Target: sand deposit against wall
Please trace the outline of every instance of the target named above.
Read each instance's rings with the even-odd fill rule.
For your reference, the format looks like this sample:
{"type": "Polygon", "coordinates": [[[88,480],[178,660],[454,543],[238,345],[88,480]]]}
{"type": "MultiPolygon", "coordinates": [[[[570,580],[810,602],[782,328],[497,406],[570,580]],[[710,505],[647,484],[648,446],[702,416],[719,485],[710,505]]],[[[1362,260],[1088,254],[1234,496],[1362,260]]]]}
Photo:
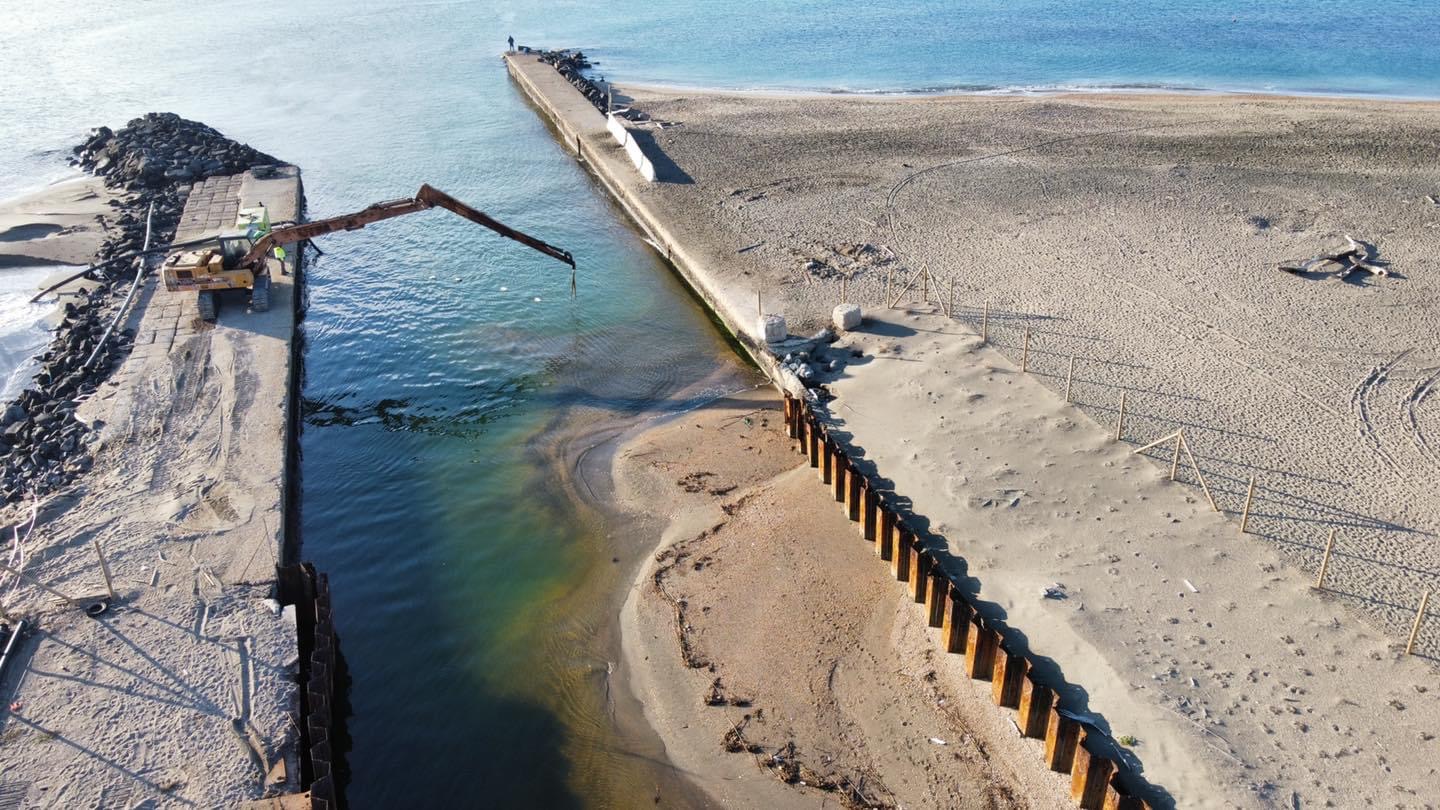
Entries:
{"type": "Polygon", "coordinates": [[[684,125],[656,133],[658,146],[696,180],[693,185],[658,184],[642,197],[668,214],[675,236],[721,283],[763,292],[767,310],[784,312],[797,333],[825,321],[847,277],[852,300],[878,303],[886,274],[911,277],[922,268],[956,282],[957,316],[978,331],[982,305],[989,302],[991,343],[1018,362],[1024,331],[1031,329],[1030,368],[1059,392],[1074,356],[1073,400],[1101,422],[1112,422],[1124,392],[1133,435],[1152,438],[1184,428],[1223,510],[1238,515],[1252,475],[1257,479],[1251,534],[1309,573],[1317,570],[1330,529],[1337,528],[1330,588],[1398,640],[1407,636],[1421,591],[1440,582],[1440,500],[1433,491],[1440,401],[1433,393],[1440,364],[1440,289],[1434,257],[1440,254],[1440,171],[1432,159],[1440,124],[1435,105],[1301,99],[1133,97],[903,100],[788,98],[631,90],[637,106],[684,125]],[[1391,276],[1289,275],[1276,266],[1342,244],[1345,233],[1373,243],[1391,276]]]}

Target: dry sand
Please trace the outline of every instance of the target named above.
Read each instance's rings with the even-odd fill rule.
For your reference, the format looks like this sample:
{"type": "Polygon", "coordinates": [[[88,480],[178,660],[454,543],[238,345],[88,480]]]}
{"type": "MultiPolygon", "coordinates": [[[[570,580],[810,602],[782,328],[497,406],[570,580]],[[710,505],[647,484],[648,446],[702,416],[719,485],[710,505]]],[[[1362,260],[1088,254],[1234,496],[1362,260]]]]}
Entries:
{"type": "Polygon", "coordinates": [[[668,759],[724,807],[843,807],[847,787],[886,807],[1068,807],[1065,777],[1046,773],[1003,717],[987,707],[989,690],[959,678],[957,660],[941,655],[919,607],[909,601],[782,434],[774,393],[735,395],[639,435],[614,457],[617,500],[665,524],[661,548],[640,573],[623,613],[626,665],[647,717],[666,742],[668,759]],[[786,787],[772,758],[792,744],[802,786],[786,787]],[[726,742],[753,745],[757,751],[726,750],[726,742]],[[821,782],[840,786],[829,792],[813,787],[821,782]]]}
{"type": "Polygon", "coordinates": [[[84,265],[92,261],[105,236],[104,218],[114,213],[109,203],[117,194],[105,186],[103,177],[82,176],[50,185],[31,193],[0,202],[0,268],[9,265],[59,264],[84,265]]]}
{"type": "MultiPolygon", "coordinates": [[[[275,274],[271,311],[251,314],[241,306],[222,307],[218,324],[199,322],[193,295],[167,293],[150,275],[128,324],[137,332],[134,350],[101,388],[81,404],[75,415],[93,426],[95,469],[36,508],[22,501],[0,512],[0,524],[24,537],[22,570],[73,598],[105,595],[92,541],[105,549],[119,598],[96,620],[26,584],[5,583],[5,612],[26,620],[32,635],[17,646],[4,672],[0,764],[6,800],[27,807],[224,807],[298,786],[296,676],[298,656],[293,613],[270,600],[284,530],[283,499],[292,277],[275,274]]],[[[202,227],[183,230],[176,238],[192,238],[233,223],[239,198],[268,200],[274,219],[299,216],[298,177],[258,180],[248,176],[212,179],[192,193],[188,207],[204,214],[202,227]]]]}
{"type": "Polygon", "coordinates": [[[1066,701],[1118,735],[1133,734],[1142,775],[1182,806],[1435,806],[1440,795],[1440,701],[1433,663],[1440,654],[1440,617],[1425,620],[1414,658],[1399,655],[1422,589],[1440,584],[1440,498],[1437,494],[1440,356],[1440,161],[1440,106],[1427,104],[1216,96],[879,99],[770,97],[652,90],[632,92],[638,107],[677,126],[646,132],[664,183],[627,185],[702,272],[723,313],[748,327],[757,291],[801,333],[821,325],[848,275],[851,297],[874,305],[889,269],[903,282],[922,266],[954,282],[962,325],[928,307],[886,313],[853,339],[863,356],[831,379],[836,427],[893,484],[993,615],[1004,617],[1069,686],[1066,701]],[[1345,233],[1374,243],[1392,273],[1383,279],[1284,275],[1274,266],[1342,243],[1345,233]],[[1210,511],[1199,489],[1162,480],[1168,469],[1130,456],[1130,449],[1183,426],[1228,520],[1210,511]],[[1323,596],[1308,589],[1330,528],[1339,533],[1323,596]],[[1259,479],[1251,536],[1238,535],[1235,522],[1250,474],[1259,479]],[[1128,394],[1127,445],[1107,441],[1121,392],[1128,394]],[[1058,398],[1070,356],[1076,357],[1075,406],[1058,398]],[[1033,328],[1029,376],[1016,373],[1023,328],[1033,328]],[[990,348],[975,341],[981,303],[990,303],[990,348]],[[1064,582],[1069,599],[1040,600],[1040,587],[1064,582]]]}

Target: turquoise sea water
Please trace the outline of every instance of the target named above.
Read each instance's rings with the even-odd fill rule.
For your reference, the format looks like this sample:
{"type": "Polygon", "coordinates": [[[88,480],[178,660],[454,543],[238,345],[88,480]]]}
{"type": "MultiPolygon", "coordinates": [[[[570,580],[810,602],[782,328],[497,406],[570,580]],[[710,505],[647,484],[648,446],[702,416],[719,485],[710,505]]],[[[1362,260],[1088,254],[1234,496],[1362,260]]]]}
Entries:
{"type": "Polygon", "coordinates": [[[1168,87],[1440,97],[1440,5],[1431,0],[1288,0],[1259,4],[1171,1],[897,3],[839,2],[353,2],[229,3],[165,0],[139,4],[10,0],[0,41],[0,196],[62,176],[67,148],[98,123],[114,126],[148,110],[174,110],[303,166],[312,215],[333,214],[434,184],[510,223],[572,250],[581,264],[579,299],[568,298],[568,269],[443,213],[433,212],[322,241],[328,255],[311,264],[302,447],[304,556],[330,572],[343,651],[351,669],[350,806],[632,806],[670,792],[654,741],[624,723],[606,675],[613,653],[614,595],[649,541],[616,531],[577,499],[571,458],[622,424],[680,410],[750,381],[704,316],[510,86],[498,56],[508,33],[524,44],[583,47],[613,81],[799,90],[1028,92],[1038,88],[1168,87]]]}

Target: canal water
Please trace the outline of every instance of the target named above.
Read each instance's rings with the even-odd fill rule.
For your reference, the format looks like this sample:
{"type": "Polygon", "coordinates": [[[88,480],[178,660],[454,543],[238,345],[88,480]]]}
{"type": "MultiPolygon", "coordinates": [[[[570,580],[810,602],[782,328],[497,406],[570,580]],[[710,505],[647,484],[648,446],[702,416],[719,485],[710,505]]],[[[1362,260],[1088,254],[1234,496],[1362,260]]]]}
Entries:
{"type": "MultiPolygon", "coordinates": [[[[304,0],[240,5],[204,0],[121,3],[10,0],[0,32],[0,197],[65,176],[64,158],[88,128],[163,109],[199,120],[303,167],[312,217],[411,194],[426,181],[509,223],[573,251],[580,264],[578,297],[570,298],[568,268],[443,212],[429,212],[321,241],[327,254],[309,263],[302,448],[304,555],[330,574],[342,651],[349,666],[349,804],[355,808],[410,806],[626,807],[684,796],[613,672],[619,593],[650,544],[604,513],[606,456],[621,432],[756,382],[703,313],[512,88],[498,56],[508,33],[524,44],[584,46],[610,79],[694,85],[832,90],[1025,92],[1046,88],[1164,87],[1440,96],[1439,28],[1434,0],[1290,0],[1232,9],[1203,0],[1098,0],[1092,3],[980,0],[957,8],[918,1],[646,4],[633,0],[422,2],[304,0]],[[1334,59],[1353,50],[1359,36],[1366,59],[1334,59]]],[[[31,310],[0,302],[8,346],[36,341],[31,310]]],[[[29,282],[12,274],[0,296],[22,296],[29,282]]]]}

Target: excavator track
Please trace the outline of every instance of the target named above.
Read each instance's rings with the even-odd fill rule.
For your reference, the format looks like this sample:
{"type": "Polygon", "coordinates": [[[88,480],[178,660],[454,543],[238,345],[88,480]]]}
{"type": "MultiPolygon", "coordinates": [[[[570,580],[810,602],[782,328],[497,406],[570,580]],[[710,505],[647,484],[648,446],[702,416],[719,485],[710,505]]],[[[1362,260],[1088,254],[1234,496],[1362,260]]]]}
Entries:
{"type": "Polygon", "coordinates": [[[256,312],[265,312],[269,310],[270,302],[270,275],[262,274],[255,277],[251,294],[251,311],[256,312]]]}
{"type": "Polygon", "coordinates": [[[198,292],[197,297],[197,307],[201,320],[208,322],[212,322],[216,321],[218,314],[218,301],[217,292],[207,290],[198,292]]]}

